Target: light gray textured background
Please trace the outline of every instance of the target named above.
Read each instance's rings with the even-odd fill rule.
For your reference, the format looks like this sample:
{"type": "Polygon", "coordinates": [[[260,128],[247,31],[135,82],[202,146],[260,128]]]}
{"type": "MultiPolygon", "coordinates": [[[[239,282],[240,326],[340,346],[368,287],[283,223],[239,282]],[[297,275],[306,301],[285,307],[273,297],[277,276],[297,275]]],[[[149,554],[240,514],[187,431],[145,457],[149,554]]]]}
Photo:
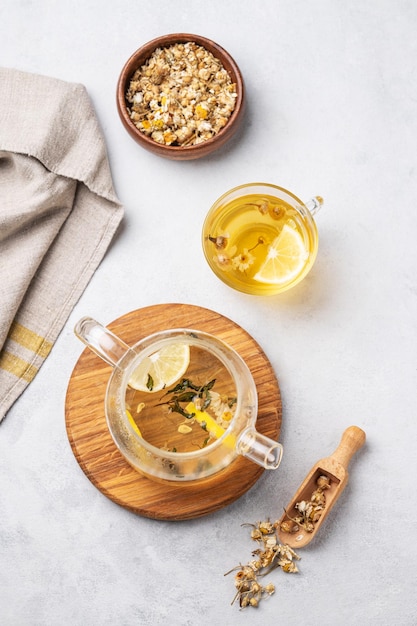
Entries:
{"type": "Polygon", "coordinates": [[[0,5],[0,64],[85,84],[91,96],[106,137],[116,190],[127,211],[124,226],[76,308],[42,370],[0,426],[0,623],[4,626],[206,626],[283,624],[321,626],[414,626],[417,622],[415,508],[417,417],[417,282],[416,278],[417,186],[417,3],[408,0],[306,0],[141,2],[4,0],[0,5]],[[267,473],[246,495],[222,511],[202,519],[180,523],[159,522],[135,516],[109,501],[91,485],[74,459],[65,433],[64,407],[67,384],[82,347],[71,332],[74,324],[82,315],[92,315],[105,324],[131,310],[161,302],[184,302],[211,308],[237,321],[263,346],[279,378],[283,399],[284,462],[276,473],[267,473]],[[115,88],[120,68],[138,46],[158,35],[178,31],[203,34],[227,48],[239,64],[247,86],[248,108],[244,131],[222,152],[200,162],[176,163],[150,155],[137,146],[122,128],[115,108],[115,88]],[[201,224],[211,203],[231,186],[256,180],[278,183],[306,200],[317,193],[325,197],[325,207],[317,217],[321,237],[319,257],[309,277],[293,291],[276,298],[255,298],[232,291],[217,280],[205,264],[200,245],[201,224]],[[277,585],[277,594],[255,611],[229,606],[234,593],[233,579],[222,574],[250,556],[251,544],[242,523],[278,516],[311,465],[334,450],[344,429],[352,423],[362,427],[368,434],[367,446],[352,460],[349,485],[315,543],[302,551],[298,577],[276,572],[269,577],[277,585]]]}

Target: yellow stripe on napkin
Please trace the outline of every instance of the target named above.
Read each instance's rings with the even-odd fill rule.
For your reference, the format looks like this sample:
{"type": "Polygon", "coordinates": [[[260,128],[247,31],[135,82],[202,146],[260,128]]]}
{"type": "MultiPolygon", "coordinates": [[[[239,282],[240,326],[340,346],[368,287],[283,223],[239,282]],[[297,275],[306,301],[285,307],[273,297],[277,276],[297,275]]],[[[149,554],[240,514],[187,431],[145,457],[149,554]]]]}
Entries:
{"type": "Polygon", "coordinates": [[[38,369],[26,361],[8,352],[4,351],[0,356],[0,368],[12,374],[18,378],[20,378],[28,382],[31,382],[37,373],[38,369]]]}
{"type": "Polygon", "coordinates": [[[42,358],[46,358],[53,346],[52,342],[48,341],[43,337],[26,327],[14,321],[7,337],[25,348],[37,354],[42,358]]]}
{"type": "MultiPolygon", "coordinates": [[[[26,327],[14,321],[8,333],[7,339],[12,341],[27,350],[40,357],[44,360],[52,349],[53,343],[26,327]]],[[[5,349],[0,353],[0,368],[27,382],[31,382],[36,375],[39,368],[32,365],[29,361],[14,354],[10,350],[11,346],[9,345],[9,350],[5,349]]]]}

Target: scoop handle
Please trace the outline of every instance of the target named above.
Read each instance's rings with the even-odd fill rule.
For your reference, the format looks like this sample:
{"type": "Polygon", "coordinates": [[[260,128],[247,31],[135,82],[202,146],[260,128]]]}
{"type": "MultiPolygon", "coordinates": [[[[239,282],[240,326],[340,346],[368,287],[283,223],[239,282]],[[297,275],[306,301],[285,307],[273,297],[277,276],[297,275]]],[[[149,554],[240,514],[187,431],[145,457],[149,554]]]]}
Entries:
{"type": "Polygon", "coordinates": [[[346,470],[349,463],[354,454],[364,445],[366,438],[365,432],[360,428],[356,426],[350,426],[344,431],[340,443],[331,458],[340,463],[346,470]]]}

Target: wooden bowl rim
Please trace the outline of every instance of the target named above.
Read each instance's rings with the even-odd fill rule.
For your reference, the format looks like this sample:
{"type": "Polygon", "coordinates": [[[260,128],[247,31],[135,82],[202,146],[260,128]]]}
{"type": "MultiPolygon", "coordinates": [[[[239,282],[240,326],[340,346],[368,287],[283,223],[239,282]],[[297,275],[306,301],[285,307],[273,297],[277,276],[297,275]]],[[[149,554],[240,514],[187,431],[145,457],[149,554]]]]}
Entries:
{"type": "Polygon", "coordinates": [[[181,155],[187,155],[187,158],[194,158],[207,155],[224,144],[236,132],[244,107],[244,94],[245,90],[242,75],[237,64],[231,55],[221,46],[212,40],[202,36],[188,33],[173,33],[154,38],[138,48],[128,59],[124,65],[118,79],[116,96],[118,113],[125,128],[138,143],[152,152],[174,158],[181,158],[181,155]],[[198,144],[187,146],[170,146],[159,144],[139,131],[129,117],[125,97],[127,84],[136,69],[145,63],[151,54],[159,47],[163,48],[176,43],[185,43],[192,42],[202,46],[217,57],[231,77],[236,86],[237,97],[235,107],[227,123],[216,136],[198,144]]]}

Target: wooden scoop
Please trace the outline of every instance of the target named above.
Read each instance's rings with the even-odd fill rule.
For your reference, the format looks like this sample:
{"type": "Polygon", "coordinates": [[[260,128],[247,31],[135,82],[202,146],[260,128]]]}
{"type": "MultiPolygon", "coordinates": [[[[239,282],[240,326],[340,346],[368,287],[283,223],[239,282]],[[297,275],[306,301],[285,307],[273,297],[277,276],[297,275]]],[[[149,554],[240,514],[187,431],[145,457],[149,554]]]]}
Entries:
{"type": "MultiPolygon", "coordinates": [[[[317,462],[313,467],[301,485],[279,521],[277,532],[281,543],[286,544],[293,548],[304,547],[313,540],[324,520],[341,494],[348,481],[348,474],[347,467],[352,457],[365,443],[366,436],[364,431],[356,426],[350,426],[344,431],[339,445],[332,455],[317,462]],[[291,520],[301,515],[299,508],[303,509],[303,503],[311,502],[312,494],[319,489],[320,484],[326,485],[326,481],[330,486],[321,491],[325,498],[324,509],[315,511],[315,517],[320,516],[313,523],[299,523],[293,528],[299,527],[295,532],[287,532],[281,528],[282,523],[286,522],[291,526],[291,520]],[[323,479],[317,482],[320,477],[327,477],[327,481],[323,479]],[[296,503],[302,503],[300,507],[296,508],[296,503]]],[[[317,496],[319,501],[321,496],[319,492],[317,496]]]]}

